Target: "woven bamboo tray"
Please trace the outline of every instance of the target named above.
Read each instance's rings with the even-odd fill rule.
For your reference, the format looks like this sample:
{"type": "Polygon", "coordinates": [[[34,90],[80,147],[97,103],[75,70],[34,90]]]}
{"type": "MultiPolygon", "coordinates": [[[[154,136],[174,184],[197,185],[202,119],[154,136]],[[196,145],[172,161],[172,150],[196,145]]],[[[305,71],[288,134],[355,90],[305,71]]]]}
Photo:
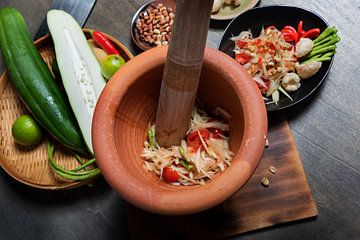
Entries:
{"type": "MultiPolygon", "coordinates": [[[[18,96],[10,81],[6,71],[0,76],[0,166],[11,176],[20,182],[36,188],[55,190],[75,188],[88,183],[88,181],[74,182],[76,181],[68,181],[55,175],[48,163],[47,154],[47,145],[49,138],[44,139],[39,145],[33,146],[22,146],[14,142],[11,132],[11,127],[16,118],[25,113],[29,112],[18,96]]],[[[72,169],[79,165],[74,156],[73,152],[60,145],[55,143],[55,159],[57,163],[67,169],[72,169]]],[[[44,36],[34,43],[47,64],[51,66],[54,56],[53,42],[49,36],[44,36]]],[[[119,51],[125,61],[129,61],[133,56],[129,50],[121,43],[112,37],[108,36],[119,51]]],[[[89,30],[84,29],[85,35],[90,38],[89,30]]]]}

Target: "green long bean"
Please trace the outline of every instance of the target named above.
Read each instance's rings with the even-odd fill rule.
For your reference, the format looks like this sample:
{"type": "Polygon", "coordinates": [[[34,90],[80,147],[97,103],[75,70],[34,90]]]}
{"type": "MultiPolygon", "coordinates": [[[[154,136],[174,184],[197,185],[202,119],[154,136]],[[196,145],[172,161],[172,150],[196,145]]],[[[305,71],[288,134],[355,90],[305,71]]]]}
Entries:
{"type": "Polygon", "coordinates": [[[96,168],[88,171],[77,172],[80,170],[94,163],[95,159],[90,160],[84,164],[72,170],[67,170],[58,165],[53,159],[55,150],[54,145],[49,142],[48,145],[48,159],[51,166],[55,173],[62,177],[63,177],[67,179],[79,181],[82,180],[86,180],[92,178],[101,174],[100,168],[96,168]]]}

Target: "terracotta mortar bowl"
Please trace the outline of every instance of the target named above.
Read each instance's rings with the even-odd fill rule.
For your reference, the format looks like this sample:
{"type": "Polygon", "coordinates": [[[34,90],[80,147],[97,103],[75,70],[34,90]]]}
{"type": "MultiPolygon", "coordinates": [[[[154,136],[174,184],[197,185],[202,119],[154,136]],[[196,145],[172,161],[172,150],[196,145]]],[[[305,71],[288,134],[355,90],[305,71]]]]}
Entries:
{"type": "Polygon", "coordinates": [[[140,156],[150,123],[154,123],[167,47],[162,47],[149,50],[132,59],[108,82],[100,97],[94,114],[93,125],[93,143],[96,159],[107,182],[128,202],[140,208],[155,213],[169,215],[180,215],[198,212],[214,206],[224,201],[241,188],[252,175],[260,160],[264,149],[267,126],[267,118],[265,106],[259,91],[251,78],[241,66],[227,55],[214,49],[206,49],[202,73],[197,96],[209,111],[219,106],[231,114],[230,133],[230,148],[235,154],[231,166],[203,186],[174,186],[162,181],[153,173],[146,170],[144,166],[144,161],[140,156]]]}

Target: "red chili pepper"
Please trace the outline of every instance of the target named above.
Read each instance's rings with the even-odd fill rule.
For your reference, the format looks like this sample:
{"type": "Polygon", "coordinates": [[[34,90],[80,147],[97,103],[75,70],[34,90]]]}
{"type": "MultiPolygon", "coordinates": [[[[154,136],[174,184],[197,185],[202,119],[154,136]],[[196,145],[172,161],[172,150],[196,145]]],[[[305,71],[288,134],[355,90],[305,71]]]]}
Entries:
{"type": "Polygon", "coordinates": [[[297,29],[297,32],[299,36],[298,35],[299,40],[304,33],[303,26],[303,21],[299,21],[297,29]]]}
{"type": "Polygon", "coordinates": [[[262,58],[258,58],[258,65],[261,66],[263,61],[262,58]]]}
{"type": "Polygon", "coordinates": [[[176,182],[179,178],[180,177],[177,171],[169,167],[164,167],[162,175],[163,179],[168,182],[176,182]]]}
{"type": "Polygon", "coordinates": [[[236,40],[236,45],[240,48],[242,48],[246,46],[247,42],[240,40],[236,40]]]}
{"type": "Polygon", "coordinates": [[[314,38],[318,37],[320,33],[320,29],[318,28],[315,28],[311,29],[305,32],[302,36],[302,38],[314,38]]]}
{"type": "Polygon", "coordinates": [[[255,82],[259,89],[262,94],[265,94],[268,90],[270,85],[270,81],[266,79],[262,78],[262,79],[264,82],[266,87],[263,87],[265,86],[258,84],[260,83],[255,82]]]}
{"type": "Polygon", "coordinates": [[[242,65],[243,65],[249,62],[250,60],[250,56],[248,54],[241,52],[242,53],[237,53],[235,56],[236,61],[237,61],[242,65]]]}
{"type": "Polygon", "coordinates": [[[113,54],[120,55],[118,51],[113,45],[109,39],[102,33],[98,31],[92,31],[91,34],[94,41],[108,54],[113,54]]]}
{"type": "Polygon", "coordinates": [[[256,39],[254,44],[257,46],[259,46],[262,42],[262,41],[259,37],[257,40],[256,39]]]}
{"type": "Polygon", "coordinates": [[[273,50],[277,50],[276,49],[275,45],[271,42],[267,41],[266,44],[266,45],[269,49],[275,51],[273,50]]]}
{"type": "Polygon", "coordinates": [[[204,141],[209,139],[210,138],[210,134],[208,130],[204,129],[200,129],[195,131],[194,131],[190,133],[187,137],[187,143],[190,148],[192,148],[192,149],[195,153],[200,147],[203,148],[203,146],[200,138],[198,132],[198,130],[201,136],[204,141]]]}

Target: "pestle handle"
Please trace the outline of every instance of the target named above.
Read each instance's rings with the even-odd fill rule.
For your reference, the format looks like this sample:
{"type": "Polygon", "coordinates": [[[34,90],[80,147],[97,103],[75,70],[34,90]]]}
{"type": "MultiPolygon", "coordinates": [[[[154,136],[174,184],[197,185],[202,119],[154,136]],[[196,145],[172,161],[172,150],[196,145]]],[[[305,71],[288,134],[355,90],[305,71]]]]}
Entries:
{"type": "Polygon", "coordinates": [[[209,25],[213,0],[176,0],[176,13],[173,31],[168,51],[164,69],[156,118],[156,139],[160,146],[169,147],[175,145],[179,145],[189,127],[191,115],[195,100],[202,66],[209,25]]]}

